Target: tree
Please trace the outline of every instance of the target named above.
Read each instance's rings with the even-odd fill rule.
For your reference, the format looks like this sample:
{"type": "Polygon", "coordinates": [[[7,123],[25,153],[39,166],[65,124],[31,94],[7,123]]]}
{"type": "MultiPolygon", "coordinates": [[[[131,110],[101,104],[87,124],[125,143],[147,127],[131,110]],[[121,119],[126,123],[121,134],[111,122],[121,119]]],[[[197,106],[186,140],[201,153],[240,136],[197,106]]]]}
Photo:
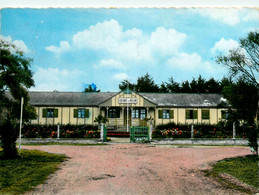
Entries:
{"type": "Polygon", "coordinates": [[[94,122],[97,122],[100,127],[101,123],[106,124],[104,123],[108,122],[108,120],[104,115],[103,117],[100,113],[97,117],[96,116],[94,122]]]}
{"type": "Polygon", "coordinates": [[[233,82],[229,84],[223,88],[222,93],[226,99],[228,99],[229,103],[236,109],[235,111],[235,115],[238,120],[242,120],[247,121],[250,123],[253,122],[256,111],[258,97],[257,96],[257,89],[255,85],[251,83],[246,82],[244,79],[240,78],[235,82],[233,82]]]}
{"type": "Polygon", "coordinates": [[[191,93],[191,89],[189,81],[188,80],[183,82],[182,81],[180,92],[185,93],[191,93]]]}
{"type": "Polygon", "coordinates": [[[120,85],[119,83],[119,89],[122,91],[126,89],[127,88],[131,89],[129,90],[134,90],[135,92],[136,85],[129,82],[128,80],[124,79],[121,83],[120,85]]]}
{"type": "Polygon", "coordinates": [[[87,88],[85,88],[84,92],[100,92],[100,90],[97,90],[97,88],[95,84],[93,82],[90,86],[89,84],[87,88]]]}
{"type": "Polygon", "coordinates": [[[18,157],[16,146],[16,141],[18,134],[18,124],[20,116],[21,98],[22,96],[24,99],[24,111],[23,118],[26,120],[37,117],[36,116],[35,108],[29,105],[29,97],[28,93],[26,89],[34,86],[34,82],[32,78],[32,73],[30,69],[30,64],[32,60],[24,56],[22,51],[17,50],[14,45],[5,41],[0,40],[0,99],[0,133],[1,147],[3,148],[3,152],[4,158],[14,158],[18,157]]]}
{"type": "Polygon", "coordinates": [[[164,82],[163,81],[159,88],[159,93],[168,93],[169,92],[168,88],[164,82]]]}
{"type": "MultiPolygon", "coordinates": [[[[257,93],[259,97],[259,82],[258,78],[259,68],[259,31],[254,31],[256,32],[250,32],[247,36],[247,37],[240,39],[240,44],[238,48],[230,50],[229,54],[223,55],[219,55],[217,58],[217,62],[226,66],[229,70],[232,76],[237,77],[241,77],[245,80],[255,85],[257,89],[257,93]]],[[[257,98],[257,105],[255,117],[256,122],[256,126],[255,131],[257,131],[256,135],[258,135],[258,127],[259,105],[259,98],[257,98]]],[[[258,154],[258,147],[257,140],[254,144],[253,148],[255,149],[257,154],[258,154]]],[[[251,135],[255,135],[252,132],[251,135]]]]}
{"type": "Polygon", "coordinates": [[[174,81],[173,77],[170,77],[169,80],[169,84],[168,82],[166,86],[168,90],[170,93],[179,93],[180,91],[180,84],[174,81]]]}
{"type": "Polygon", "coordinates": [[[135,92],[152,92],[154,93],[159,92],[159,88],[154,82],[153,78],[147,73],[145,75],[138,78],[135,90],[137,91],[135,92]]]}
{"type": "Polygon", "coordinates": [[[213,78],[212,78],[207,81],[206,82],[206,86],[205,93],[221,93],[222,91],[221,83],[217,81],[213,78]]]}

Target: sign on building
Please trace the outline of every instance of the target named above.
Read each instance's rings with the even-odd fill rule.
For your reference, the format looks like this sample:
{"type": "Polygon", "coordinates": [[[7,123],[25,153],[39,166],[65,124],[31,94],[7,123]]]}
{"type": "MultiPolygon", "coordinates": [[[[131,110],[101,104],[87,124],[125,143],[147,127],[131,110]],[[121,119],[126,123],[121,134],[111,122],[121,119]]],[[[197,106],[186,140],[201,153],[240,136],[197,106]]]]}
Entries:
{"type": "Polygon", "coordinates": [[[119,98],[118,101],[119,104],[128,104],[126,103],[133,104],[137,104],[137,98],[119,98]]]}

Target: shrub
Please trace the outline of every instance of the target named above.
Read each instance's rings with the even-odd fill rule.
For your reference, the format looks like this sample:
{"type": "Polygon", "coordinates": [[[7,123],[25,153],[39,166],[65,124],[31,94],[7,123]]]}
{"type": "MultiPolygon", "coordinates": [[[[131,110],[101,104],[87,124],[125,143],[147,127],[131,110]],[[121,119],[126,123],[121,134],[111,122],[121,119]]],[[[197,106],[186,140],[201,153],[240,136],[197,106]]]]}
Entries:
{"type": "MultiPolygon", "coordinates": [[[[98,127],[93,125],[74,125],[68,124],[66,125],[60,125],[60,138],[86,138],[84,137],[91,138],[96,138],[100,137],[100,131],[98,131],[98,127]],[[88,133],[89,131],[93,132],[92,135],[88,133]]],[[[22,131],[23,136],[26,138],[56,138],[57,136],[57,125],[40,125],[24,124],[22,131]]]]}
{"type": "Polygon", "coordinates": [[[3,149],[3,158],[8,159],[14,159],[18,157],[19,157],[16,146],[16,141],[19,134],[19,129],[17,124],[15,120],[9,119],[7,119],[0,124],[0,145],[3,149]]]}
{"type": "MultiPolygon", "coordinates": [[[[194,138],[232,138],[233,134],[232,135],[233,129],[233,123],[225,122],[221,122],[219,123],[214,125],[208,124],[194,124],[194,138]]],[[[191,125],[183,124],[178,124],[171,122],[173,123],[169,123],[161,125],[156,126],[156,128],[152,133],[152,137],[155,138],[190,138],[191,136],[191,125]]],[[[244,130],[240,127],[239,123],[236,128],[237,130],[237,135],[242,136],[243,136],[244,132],[244,130]]]]}

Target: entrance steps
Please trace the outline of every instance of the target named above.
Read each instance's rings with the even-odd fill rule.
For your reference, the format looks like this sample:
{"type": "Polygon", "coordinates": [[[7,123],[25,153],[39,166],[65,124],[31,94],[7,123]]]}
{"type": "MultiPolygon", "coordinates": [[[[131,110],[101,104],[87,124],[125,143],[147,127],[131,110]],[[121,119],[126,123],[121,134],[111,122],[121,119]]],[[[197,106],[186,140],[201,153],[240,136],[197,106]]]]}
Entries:
{"type": "Polygon", "coordinates": [[[125,126],[121,127],[116,128],[118,129],[112,130],[107,130],[107,136],[110,137],[129,137],[130,135],[129,131],[128,133],[127,131],[127,127],[125,126]]]}

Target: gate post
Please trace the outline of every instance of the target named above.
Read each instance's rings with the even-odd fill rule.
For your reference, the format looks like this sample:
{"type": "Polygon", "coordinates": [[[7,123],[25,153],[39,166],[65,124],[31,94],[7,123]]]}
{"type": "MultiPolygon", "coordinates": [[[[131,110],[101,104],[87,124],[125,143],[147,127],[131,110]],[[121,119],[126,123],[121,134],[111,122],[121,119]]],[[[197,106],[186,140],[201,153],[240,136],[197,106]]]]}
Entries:
{"type": "Polygon", "coordinates": [[[149,141],[153,140],[152,139],[152,135],[153,127],[152,123],[150,123],[149,134],[149,141]]]}
{"type": "Polygon", "coordinates": [[[193,139],[194,130],[193,123],[191,126],[191,139],[193,139]]]}
{"type": "Polygon", "coordinates": [[[60,125],[58,123],[57,128],[57,139],[61,138],[60,137],[60,125]]]}
{"type": "Polygon", "coordinates": [[[100,137],[103,142],[104,138],[104,126],[102,122],[101,124],[101,130],[100,134],[101,132],[100,137]]]}

